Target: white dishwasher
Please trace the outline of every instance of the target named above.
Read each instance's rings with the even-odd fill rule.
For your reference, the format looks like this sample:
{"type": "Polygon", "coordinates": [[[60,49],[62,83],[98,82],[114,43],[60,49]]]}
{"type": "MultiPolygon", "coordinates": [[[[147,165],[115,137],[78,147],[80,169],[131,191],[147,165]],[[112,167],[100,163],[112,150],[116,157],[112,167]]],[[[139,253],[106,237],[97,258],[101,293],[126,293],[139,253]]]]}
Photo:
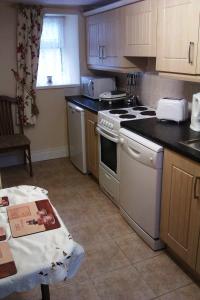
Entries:
{"type": "Polygon", "coordinates": [[[161,192],[162,167],[163,161],[163,147],[152,142],[128,130],[121,128],[120,133],[120,210],[123,216],[134,230],[146,241],[152,249],[157,250],[163,248],[163,245],[159,238],[160,216],[161,192]]]}
{"type": "Polygon", "coordinates": [[[68,122],[69,144],[69,156],[71,161],[82,173],[86,173],[87,172],[86,161],[86,151],[85,130],[85,110],[80,107],[70,102],[68,102],[68,122]]]}

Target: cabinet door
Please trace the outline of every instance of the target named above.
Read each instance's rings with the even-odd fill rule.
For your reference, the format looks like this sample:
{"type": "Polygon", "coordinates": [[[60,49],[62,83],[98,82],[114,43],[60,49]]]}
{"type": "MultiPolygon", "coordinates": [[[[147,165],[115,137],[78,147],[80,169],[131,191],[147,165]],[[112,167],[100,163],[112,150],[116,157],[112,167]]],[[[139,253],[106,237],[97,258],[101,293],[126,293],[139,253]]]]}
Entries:
{"type": "Polygon", "coordinates": [[[164,157],[163,182],[162,185],[162,202],[161,225],[161,237],[164,242],[179,256],[190,266],[195,270],[200,228],[200,201],[197,183],[199,184],[198,176],[200,176],[200,167],[198,163],[195,163],[181,156],[170,151],[166,150],[164,157]],[[194,195],[198,193],[198,198],[194,195]]]}
{"type": "Polygon", "coordinates": [[[158,20],[157,43],[157,52],[156,69],[160,71],[172,72],[179,73],[196,74],[197,70],[197,56],[199,23],[200,1],[198,0],[160,0],[158,10],[158,20]]]}
{"type": "Polygon", "coordinates": [[[125,6],[123,9],[125,25],[125,33],[124,56],[137,56],[156,57],[156,41],[157,19],[157,0],[146,0],[140,2],[125,6]]]}
{"type": "Polygon", "coordinates": [[[118,33],[119,12],[119,10],[115,9],[102,14],[101,15],[101,35],[100,40],[101,38],[102,54],[102,62],[104,66],[118,66],[119,64],[118,60],[119,52],[119,42],[120,37],[118,33]]]}
{"type": "Polygon", "coordinates": [[[2,189],[2,183],[1,176],[1,172],[0,174],[0,189],[2,189]]]}
{"type": "Polygon", "coordinates": [[[198,247],[197,260],[196,271],[199,275],[200,273],[200,239],[199,241],[199,247],[198,247]]]}
{"type": "Polygon", "coordinates": [[[97,119],[97,115],[88,111],[86,113],[86,130],[87,150],[87,168],[89,172],[91,172],[98,180],[99,174],[99,168],[98,149],[98,136],[96,132],[97,119]]]}
{"type": "Polygon", "coordinates": [[[101,63],[100,54],[100,30],[100,20],[98,16],[91,16],[87,18],[87,60],[88,64],[97,64],[97,65],[101,63]]]}

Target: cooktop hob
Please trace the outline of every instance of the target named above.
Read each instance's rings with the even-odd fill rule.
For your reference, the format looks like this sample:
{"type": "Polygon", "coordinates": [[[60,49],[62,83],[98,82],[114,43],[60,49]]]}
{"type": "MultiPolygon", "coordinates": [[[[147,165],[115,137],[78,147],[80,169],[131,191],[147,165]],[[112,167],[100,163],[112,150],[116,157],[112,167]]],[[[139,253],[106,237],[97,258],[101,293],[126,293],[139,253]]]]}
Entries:
{"type": "Polygon", "coordinates": [[[115,114],[113,115],[118,114],[118,115],[121,114],[119,115],[124,114],[128,114],[128,110],[118,109],[114,109],[109,111],[110,114],[115,114]]]}
{"type": "Polygon", "coordinates": [[[122,107],[121,109],[116,109],[101,111],[98,112],[98,126],[110,132],[117,133],[119,132],[120,127],[120,123],[123,121],[129,121],[134,120],[136,121],[140,119],[151,118],[156,116],[156,113],[154,109],[150,107],[146,106],[136,106],[134,107],[130,107],[126,108],[122,107]]]}
{"type": "Polygon", "coordinates": [[[135,119],[136,117],[136,115],[130,114],[126,114],[124,115],[120,115],[119,118],[124,119],[135,119]]]}
{"type": "Polygon", "coordinates": [[[144,111],[140,113],[141,115],[146,116],[155,116],[156,114],[156,112],[151,110],[146,110],[148,111],[144,111]]]}
{"type": "Polygon", "coordinates": [[[132,110],[137,111],[144,111],[148,110],[148,107],[142,106],[137,106],[132,108],[134,109],[132,110]]]}

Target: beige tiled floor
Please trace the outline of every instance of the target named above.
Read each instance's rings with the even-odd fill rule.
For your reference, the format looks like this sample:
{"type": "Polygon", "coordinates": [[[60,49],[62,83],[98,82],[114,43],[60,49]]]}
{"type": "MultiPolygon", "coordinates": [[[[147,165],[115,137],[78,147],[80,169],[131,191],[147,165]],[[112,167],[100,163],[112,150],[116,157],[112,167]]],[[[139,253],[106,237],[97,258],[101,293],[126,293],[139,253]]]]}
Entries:
{"type": "MultiPolygon", "coordinates": [[[[120,215],[118,210],[108,198],[102,193],[97,184],[90,176],[83,175],[74,168],[67,159],[58,159],[34,164],[34,178],[30,179],[23,167],[14,167],[3,170],[3,181],[4,187],[12,186],[22,184],[31,184],[46,188],[49,192],[49,196],[75,240],[84,246],[86,254],[85,260],[78,273],[74,279],[51,286],[51,300],[147,300],[151,299],[170,300],[200,300],[200,288],[168,257],[164,251],[154,252],[145,244],[127,224],[120,215]]],[[[41,299],[39,287],[29,292],[18,294],[14,294],[6,298],[6,300],[37,300],[41,299]]]]}

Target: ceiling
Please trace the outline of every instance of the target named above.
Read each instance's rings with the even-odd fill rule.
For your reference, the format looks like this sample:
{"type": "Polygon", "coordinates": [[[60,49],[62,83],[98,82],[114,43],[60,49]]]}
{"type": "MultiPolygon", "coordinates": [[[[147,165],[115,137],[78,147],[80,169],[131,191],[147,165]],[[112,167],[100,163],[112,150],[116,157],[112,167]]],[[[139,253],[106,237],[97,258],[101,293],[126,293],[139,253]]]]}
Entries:
{"type": "Polygon", "coordinates": [[[38,4],[50,6],[75,6],[88,7],[92,8],[116,2],[116,0],[10,0],[6,1],[3,2],[7,2],[17,3],[32,4],[38,4]]]}

